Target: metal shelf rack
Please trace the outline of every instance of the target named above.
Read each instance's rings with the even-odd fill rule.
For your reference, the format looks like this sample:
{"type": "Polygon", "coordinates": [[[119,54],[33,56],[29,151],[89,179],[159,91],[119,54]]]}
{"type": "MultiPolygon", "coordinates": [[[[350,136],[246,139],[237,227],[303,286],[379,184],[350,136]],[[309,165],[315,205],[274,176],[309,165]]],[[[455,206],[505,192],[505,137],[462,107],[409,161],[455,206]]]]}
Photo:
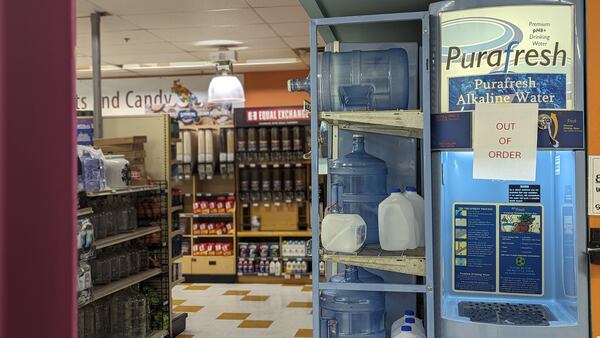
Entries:
{"type": "MultiPolygon", "coordinates": [[[[395,136],[415,138],[420,140],[419,154],[421,163],[420,174],[421,190],[425,200],[425,248],[410,252],[382,254],[381,250],[369,247],[355,255],[343,255],[321,252],[319,226],[313,226],[312,237],[313,242],[312,253],[313,266],[318,266],[320,258],[335,263],[350,264],[390,271],[406,273],[423,277],[423,284],[400,284],[336,283],[320,282],[319,269],[313,269],[312,275],[313,295],[313,338],[321,338],[321,332],[319,295],[322,290],[343,290],[412,293],[423,295],[425,306],[425,318],[427,337],[434,338],[434,281],[433,238],[431,212],[432,208],[430,122],[430,42],[429,13],[424,11],[387,14],[322,18],[312,19],[310,23],[310,64],[311,104],[314,112],[319,108],[318,82],[318,62],[317,29],[344,25],[397,22],[420,22],[422,27],[420,39],[419,80],[420,110],[363,112],[318,112],[311,114],[311,129],[313,135],[319,135],[321,121],[332,126],[333,142],[337,142],[338,130],[349,130],[395,136]]],[[[311,145],[312,150],[312,184],[311,199],[312,203],[311,224],[316,225],[320,224],[319,213],[319,152],[314,150],[319,149],[319,141],[317,137],[313,137],[311,145]]]]}

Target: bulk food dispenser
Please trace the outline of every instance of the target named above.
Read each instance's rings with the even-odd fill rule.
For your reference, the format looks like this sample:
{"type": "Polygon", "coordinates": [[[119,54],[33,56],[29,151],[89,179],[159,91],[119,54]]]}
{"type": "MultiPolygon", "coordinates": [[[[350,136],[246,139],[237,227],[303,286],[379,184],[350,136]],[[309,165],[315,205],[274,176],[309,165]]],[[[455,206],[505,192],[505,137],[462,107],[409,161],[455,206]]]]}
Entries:
{"type": "Polygon", "coordinates": [[[436,337],[449,338],[479,337],[496,338],[589,337],[586,247],[584,119],[584,40],[583,36],[584,1],[457,1],[432,3],[432,102],[433,219],[436,266],[436,337]],[[507,116],[531,127],[522,136],[532,135],[533,142],[524,142],[511,149],[509,139],[490,140],[479,132],[495,121],[497,129],[511,129],[503,121],[507,116]],[[500,164],[513,163],[504,172],[496,170],[490,163],[500,164]],[[487,142],[498,141],[493,151],[487,142]]]}
{"type": "MultiPolygon", "coordinates": [[[[429,12],[409,12],[396,14],[311,19],[311,73],[308,81],[302,79],[289,82],[289,90],[311,90],[311,125],[312,137],[311,222],[313,226],[312,266],[325,262],[325,277],[313,269],[313,338],[396,338],[403,326],[418,325],[418,330],[434,336],[433,253],[430,213],[425,217],[425,245],[412,250],[396,251],[383,251],[379,242],[378,205],[398,188],[417,187],[417,192],[424,197],[427,210],[431,207],[430,137],[429,130],[429,70],[427,63],[429,52],[429,12]],[[364,246],[337,246],[354,248],[346,252],[327,251],[321,244],[321,227],[328,225],[322,219],[339,213],[359,217],[367,225],[355,233],[364,239],[364,246]],[[380,39],[376,36],[328,42],[323,53],[317,50],[317,28],[339,32],[345,28],[357,31],[374,26],[398,29],[392,38],[380,39]],[[392,325],[401,322],[407,325],[397,325],[396,333],[392,333],[392,325]]],[[[346,229],[340,229],[338,234],[349,233],[346,229]]]]}

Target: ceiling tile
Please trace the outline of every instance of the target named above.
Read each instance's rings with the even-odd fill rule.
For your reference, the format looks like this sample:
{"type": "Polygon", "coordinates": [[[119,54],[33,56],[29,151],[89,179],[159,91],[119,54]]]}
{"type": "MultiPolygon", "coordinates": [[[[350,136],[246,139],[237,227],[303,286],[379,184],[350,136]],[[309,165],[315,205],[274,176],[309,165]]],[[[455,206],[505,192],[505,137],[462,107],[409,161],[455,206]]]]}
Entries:
{"type": "Polygon", "coordinates": [[[253,7],[270,7],[291,6],[299,6],[300,4],[301,3],[297,0],[248,0],[248,4],[253,7]]]}
{"type": "MultiPolygon", "coordinates": [[[[121,45],[126,46],[124,45],[146,44],[151,43],[164,42],[163,40],[148,32],[143,30],[130,30],[132,31],[106,32],[101,34],[101,47],[108,46],[121,45]],[[130,39],[126,43],[126,38],[130,39]]],[[[77,47],[83,50],[91,51],[91,36],[88,34],[77,34],[77,47]]]]}
{"type": "Polygon", "coordinates": [[[171,44],[164,42],[159,43],[143,44],[121,45],[105,45],[101,50],[103,57],[115,56],[128,55],[133,55],[146,54],[150,55],[157,54],[163,54],[178,53],[183,52],[171,44]]]}
{"type": "MultiPolygon", "coordinates": [[[[309,36],[307,35],[305,36],[283,37],[283,38],[288,45],[293,48],[298,48],[309,47],[309,36]]],[[[324,40],[320,37],[322,36],[318,35],[318,46],[323,46],[325,45],[324,40]]]]}
{"type": "MultiPolygon", "coordinates": [[[[280,38],[265,38],[261,39],[237,39],[243,43],[239,46],[247,47],[249,49],[279,49],[286,48],[289,46],[280,38]]],[[[208,52],[217,51],[219,48],[215,47],[196,46],[194,41],[189,41],[187,42],[180,42],[174,43],[177,47],[183,50],[191,52],[199,52],[203,51],[208,52]]]]}
{"type": "Polygon", "coordinates": [[[150,30],[150,32],[168,41],[175,42],[195,42],[203,40],[222,39],[239,40],[248,39],[271,38],[277,37],[275,33],[265,24],[258,24],[256,25],[232,26],[212,26],[191,28],[173,29],[162,29],[150,30]]]}
{"type": "Polygon", "coordinates": [[[309,18],[303,7],[299,6],[287,6],[283,7],[256,8],[256,10],[261,17],[268,23],[279,23],[300,22],[304,22],[308,24],[309,18]]]}
{"type": "Polygon", "coordinates": [[[127,64],[150,63],[177,62],[183,62],[200,61],[197,57],[187,53],[163,53],[159,54],[124,55],[112,56],[106,56],[102,61],[113,64],[127,64]]]}
{"type": "Polygon", "coordinates": [[[246,50],[238,52],[238,60],[240,61],[262,59],[290,58],[295,58],[298,56],[291,49],[287,48],[287,49],[262,50],[246,50]]]}
{"type": "Polygon", "coordinates": [[[243,8],[247,8],[248,6],[245,0],[179,0],[175,1],[159,0],[90,0],[110,13],[116,15],[160,14],[169,13],[185,13],[212,10],[243,8]]]}
{"type": "Polygon", "coordinates": [[[76,3],[76,13],[77,17],[85,17],[97,11],[102,11],[102,8],[85,0],[77,0],[76,3]]]}
{"type": "MultiPolygon", "coordinates": [[[[140,29],[133,24],[119,17],[115,16],[106,16],[101,18],[101,33],[105,32],[120,31],[131,30],[140,29]]],[[[91,34],[91,25],[90,18],[78,18],[76,23],[77,25],[76,30],[77,34],[91,34]]]]}
{"type": "Polygon", "coordinates": [[[123,18],[145,29],[168,29],[192,27],[202,27],[218,25],[236,25],[259,24],[264,22],[252,9],[235,9],[237,10],[209,11],[189,13],[175,13],[159,14],[137,15],[124,16],[123,18]]]}
{"type": "Polygon", "coordinates": [[[297,22],[295,23],[286,23],[272,24],[271,26],[274,31],[280,36],[298,36],[305,35],[309,34],[309,22],[297,22]]]}

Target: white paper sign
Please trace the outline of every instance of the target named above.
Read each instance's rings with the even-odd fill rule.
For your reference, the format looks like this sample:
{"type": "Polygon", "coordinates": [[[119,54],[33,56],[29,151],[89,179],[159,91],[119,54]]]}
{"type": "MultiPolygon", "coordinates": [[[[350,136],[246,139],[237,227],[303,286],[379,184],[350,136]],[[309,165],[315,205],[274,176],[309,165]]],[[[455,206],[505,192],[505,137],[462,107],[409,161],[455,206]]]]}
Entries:
{"type": "Polygon", "coordinates": [[[536,172],[538,104],[477,104],[473,115],[473,150],[474,154],[473,179],[495,179],[502,180],[535,181],[536,172]]]}
{"type": "Polygon", "coordinates": [[[588,156],[588,195],[589,193],[588,199],[589,203],[588,212],[589,215],[600,215],[600,156],[588,156]]]}

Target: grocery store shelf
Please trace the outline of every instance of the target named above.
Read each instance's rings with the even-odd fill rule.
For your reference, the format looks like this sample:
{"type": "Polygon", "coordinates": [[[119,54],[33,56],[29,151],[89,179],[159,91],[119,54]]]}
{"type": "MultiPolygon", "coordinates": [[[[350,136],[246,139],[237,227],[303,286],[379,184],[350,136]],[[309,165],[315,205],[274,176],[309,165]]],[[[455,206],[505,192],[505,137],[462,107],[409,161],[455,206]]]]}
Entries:
{"type": "Polygon", "coordinates": [[[235,236],[232,234],[214,235],[195,235],[195,234],[191,236],[193,237],[210,238],[232,238],[235,236]]]}
{"type": "Polygon", "coordinates": [[[175,230],[171,232],[171,236],[174,237],[178,235],[185,235],[185,230],[183,229],[177,229],[179,230],[175,230]]]}
{"type": "Polygon", "coordinates": [[[93,209],[91,208],[81,208],[83,209],[78,209],[77,213],[77,217],[80,217],[88,215],[93,214],[93,209]]]}
{"type": "Polygon", "coordinates": [[[180,217],[184,217],[203,218],[233,218],[234,214],[232,213],[220,213],[204,214],[184,213],[180,213],[180,217]]]}
{"type": "Polygon", "coordinates": [[[252,168],[259,167],[267,167],[271,166],[276,167],[301,167],[304,165],[308,165],[312,162],[309,160],[305,160],[300,159],[296,160],[287,160],[275,161],[271,160],[267,161],[260,161],[240,163],[238,165],[239,168],[243,168],[248,167],[252,168]]]}
{"type": "Polygon", "coordinates": [[[156,185],[147,185],[143,186],[133,186],[126,188],[118,189],[114,189],[97,192],[88,192],[85,194],[89,197],[95,197],[115,195],[134,193],[142,192],[159,190],[161,188],[156,185]]]}
{"type": "Polygon", "coordinates": [[[283,276],[285,275],[277,276],[270,275],[268,276],[259,276],[256,274],[246,274],[242,275],[237,275],[238,283],[263,284],[285,284],[304,285],[311,284],[312,280],[310,275],[306,274],[301,275],[297,278],[293,275],[283,276]]]}
{"type": "Polygon", "coordinates": [[[183,277],[179,279],[178,279],[174,281],[173,280],[172,287],[173,287],[180,284],[185,282],[185,278],[183,277]]]}
{"type": "Polygon", "coordinates": [[[376,269],[420,276],[425,276],[425,248],[419,248],[412,250],[400,251],[394,252],[382,250],[379,245],[367,245],[357,253],[353,254],[337,253],[326,252],[323,256],[323,260],[330,261],[336,263],[376,269]]]}
{"type": "Polygon", "coordinates": [[[150,333],[146,335],[146,338],[163,338],[168,336],[169,334],[169,332],[165,330],[154,330],[156,331],[151,331],[150,333]]]}
{"type": "Polygon", "coordinates": [[[204,197],[221,196],[235,196],[235,193],[231,192],[203,192],[199,193],[196,193],[196,197],[204,197]]]}
{"type": "Polygon", "coordinates": [[[155,226],[151,227],[141,227],[133,232],[116,235],[107,237],[96,241],[96,249],[100,249],[111,246],[131,240],[137,238],[157,232],[161,230],[161,226],[155,226]]]}
{"type": "Polygon", "coordinates": [[[183,165],[184,163],[183,161],[179,160],[171,160],[170,163],[170,165],[183,165]]]}
{"type": "Polygon", "coordinates": [[[177,206],[172,206],[171,208],[171,212],[174,212],[183,210],[184,206],[183,208],[183,205],[179,205],[177,206]]]}
{"type": "Polygon", "coordinates": [[[237,237],[311,237],[313,232],[309,231],[241,231],[237,233],[237,237]]]}
{"type": "Polygon", "coordinates": [[[183,139],[177,138],[171,138],[170,142],[172,143],[170,144],[175,144],[183,141],[181,140],[183,139]]]}
{"type": "Polygon", "coordinates": [[[397,111],[363,111],[341,112],[322,112],[318,115],[320,119],[337,126],[342,129],[389,135],[418,138],[423,138],[423,112],[415,110],[399,110],[397,111]]]}
{"type": "Polygon", "coordinates": [[[162,273],[162,270],[160,268],[156,268],[139,273],[102,286],[94,287],[93,290],[93,299],[89,302],[92,302],[107,296],[148,279],[158,275],[162,273]]]}

